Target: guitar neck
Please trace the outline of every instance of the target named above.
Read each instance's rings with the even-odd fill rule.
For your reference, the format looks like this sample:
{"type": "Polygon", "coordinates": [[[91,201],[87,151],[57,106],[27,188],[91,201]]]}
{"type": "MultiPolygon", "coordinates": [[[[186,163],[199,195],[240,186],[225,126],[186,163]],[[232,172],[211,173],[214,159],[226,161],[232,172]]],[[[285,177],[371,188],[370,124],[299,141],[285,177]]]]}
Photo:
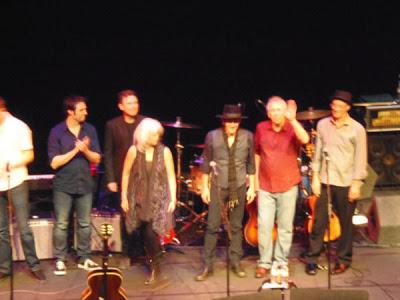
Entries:
{"type": "Polygon", "coordinates": [[[103,238],[103,268],[106,269],[107,269],[108,265],[109,251],[108,244],[108,240],[107,238],[103,238]]]}

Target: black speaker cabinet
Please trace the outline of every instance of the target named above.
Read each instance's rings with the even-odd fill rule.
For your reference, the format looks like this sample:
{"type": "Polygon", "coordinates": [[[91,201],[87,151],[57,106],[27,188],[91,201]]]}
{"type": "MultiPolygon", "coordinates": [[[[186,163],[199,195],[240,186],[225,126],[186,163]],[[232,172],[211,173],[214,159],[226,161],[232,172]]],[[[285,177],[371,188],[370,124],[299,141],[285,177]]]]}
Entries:
{"type": "Polygon", "coordinates": [[[376,183],[376,187],[387,187],[400,186],[400,131],[391,131],[389,132],[372,132],[368,133],[368,159],[369,163],[378,176],[376,183]]]}
{"type": "Polygon", "coordinates": [[[283,299],[282,294],[280,290],[265,290],[260,292],[256,293],[237,295],[228,297],[214,299],[217,300],[279,300],[283,299]]]}
{"type": "Polygon", "coordinates": [[[322,300],[320,299],[329,300],[368,300],[369,296],[368,292],[364,290],[342,290],[334,289],[328,290],[330,289],[314,288],[299,288],[297,289],[292,289],[290,293],[291,294],[290,299],[293,300],[301,300],[305,299],[310,300],[322,300]]]}

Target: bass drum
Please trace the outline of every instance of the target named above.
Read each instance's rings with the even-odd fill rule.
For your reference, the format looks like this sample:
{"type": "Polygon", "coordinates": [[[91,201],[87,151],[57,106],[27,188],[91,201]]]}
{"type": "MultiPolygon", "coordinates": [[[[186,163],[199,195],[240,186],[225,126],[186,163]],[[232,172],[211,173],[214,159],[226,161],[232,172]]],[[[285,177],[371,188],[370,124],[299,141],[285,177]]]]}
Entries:
{"type": "Polygon", "coordinates": [[[202,172],[200,171],[200,167],[203,162],[203,158],[201,156],[190,162],[189,168],[190,170],[190,177],[188,181],[187,180],[188,186],[188,190],[193,193],[199,195],[201,194],[202,180],[202,172]]]}

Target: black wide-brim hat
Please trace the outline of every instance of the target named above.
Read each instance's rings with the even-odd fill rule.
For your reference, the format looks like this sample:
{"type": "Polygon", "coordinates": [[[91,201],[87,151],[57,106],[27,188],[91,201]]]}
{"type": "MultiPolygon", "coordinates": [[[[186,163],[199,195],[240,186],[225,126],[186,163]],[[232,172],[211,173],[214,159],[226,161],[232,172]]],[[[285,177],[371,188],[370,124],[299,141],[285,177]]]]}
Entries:
{"type": "Polygon", "coordinates": [[[330,101],[336,100],[340,100],[350,105],[351,107],[352,103],[352,95],[350,92],[342,90],[336,90],[334,94],[330,97],[330,101]]]}
{"type": "Polygon", "coordinates": [[[224,106],[222,115],[216,115],[217,118],[220,118],[225,120],[234,119],[247,119],[247,116],[244,116],[242,115],[241,106],[233,104],[225,104],[224,106]]]}

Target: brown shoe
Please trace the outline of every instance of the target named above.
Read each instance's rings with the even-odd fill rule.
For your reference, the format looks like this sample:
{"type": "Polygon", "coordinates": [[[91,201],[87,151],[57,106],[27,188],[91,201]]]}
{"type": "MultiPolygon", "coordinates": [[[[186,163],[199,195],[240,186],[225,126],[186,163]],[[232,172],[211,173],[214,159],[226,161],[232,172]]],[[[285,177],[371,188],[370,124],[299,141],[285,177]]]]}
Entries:
{"type": "Polygon", "coordinates": [[[198,281],[204,281],[208,279],[208,277],[213,275],[213,269],[209,268],[210,267],[205,267],[201,273],[195,277],[195,280],[198,281]]]}
{"type": "Polygon", "coordinates": [[[259,266],[256,269],[255,274],[255,278],[263,278],[267,275],[268,275],[270,270],[259,266]]]}
{"type": "Polygon", "coordinates": [[[344,264],[340,263],[336,263],[334,268],[331,272],[332,275],[335,275],[343,273],[351,266],[344,264]]]}

